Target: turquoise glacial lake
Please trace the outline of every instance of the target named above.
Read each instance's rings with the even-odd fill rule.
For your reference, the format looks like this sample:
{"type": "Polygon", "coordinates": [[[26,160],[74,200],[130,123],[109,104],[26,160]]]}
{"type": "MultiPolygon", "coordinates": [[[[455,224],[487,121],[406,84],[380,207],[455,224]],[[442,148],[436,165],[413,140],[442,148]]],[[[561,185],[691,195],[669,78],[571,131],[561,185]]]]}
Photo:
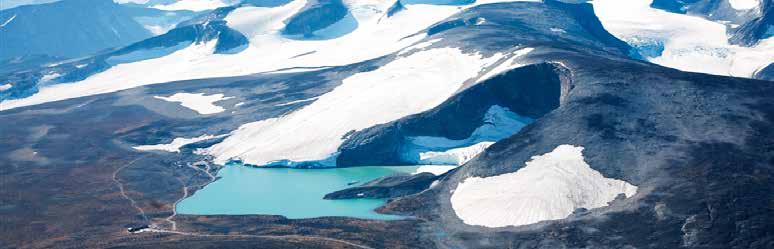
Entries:
{"type": "Polygon", "coordinates": [[[325,194],[361,184],[379,177],[402,173],[413,173],[417,166],[377,166],[346,168],[316,169],[259,168],[230,165],[217,172],[220,178],[179,203],[176,208],[179,214],[214,215],[234,215],[253,214],[282,215],[292,219],[301,218],[311,218],[327,216],[343,216],[360,218],[389,220],[403,218],[400,216],[378,214],[373,210],[386,203],[383,199],[323,200],[325,194]],[[359,183],[348,186],[352,182],[359,183]]]}

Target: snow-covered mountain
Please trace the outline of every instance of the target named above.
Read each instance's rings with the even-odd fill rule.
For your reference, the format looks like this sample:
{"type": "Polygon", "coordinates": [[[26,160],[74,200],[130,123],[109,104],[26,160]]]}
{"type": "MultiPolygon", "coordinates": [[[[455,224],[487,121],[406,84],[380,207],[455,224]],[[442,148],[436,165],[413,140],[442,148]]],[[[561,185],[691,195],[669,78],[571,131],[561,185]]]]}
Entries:
{"type": "Polygon", "coordinates": [[[49,3],[58,1],[60,0],[6,0],[1,3],[0,4],[0,10],[12,8],[19,6],[26,5],[31,5],[49,3]]]}
{"type": "Polygon", "coordinates": [[[44,55],[57,57],[72,58],[90,55],[105,49],[124,46],[163,33],[174,27],[177,23],[192,17],[194,12],[186,11],[166,11],[138,6],[122,5],[109,0],[66,0],[49,3],[30,5],[25,5],[0,11],[0,43],[4,45],[0,54],[0,59],[21,58],[34,55],[44,55]]]}
{"type": "MultiPolygon", "coordinates": [[[[30,194],[24,205],[8,205],[0,215],[16,214],[9,224],[26,228],[41,216],[55,220],[49,233],[4,232],[10,245],[34,243],[36,248],[60,245],[95,247],[109,243],[131,246],[138,241],[163,248],[166,242],[225,243],[234,247],[266,239],[296,239],[298,244],[260,244],[280,248],[352,246],[362,248],[767,248],[773,241],[774,218],[766,208],[772,196],[774,122],[773,39],[769,33],[771,1],[691,0],[500,1],[496,0],[347,0],[155,1],[101,1],[109,9],[155,11],[184,9],[202,11],[160,33],[73,59],[31,57],[30,61],[58,60],[43,66],[17,66],[0,72],[0,125],[0,146],[10,180],[2,186],[30,194]],[[230,166],[313,168],[424,164],[458,166],[452,170],[382,178],[331,194],[325,198],[394,198],[379,210],[417,218],[397,221],[370,221],[338,217],[311,218],[310,224],[263,214],[242,216],[176,215],[175,204],[217,178],[213,171],[230,166]],[[129,225],[156,232],[150,235],[105,232],[100,229],[129,225]],[[80,198],[50,198],[49,190],[63,188],[80,198]],[[69,212],[95,206],[101,211],[74,217],[69,212]]],[[[0,193],[0,198],[17,200],[19,195],[0,193]]],[[[150,30],[135,22],[135,30],[150,30]]]]}
{"type": "MultiPolygon", "coordinates": [[[[406,46],[420,38],[417,32],[449,15],[487,1],[442,3],[428,2],[436,5],[428,5],[423,2],[343,1],[246,1],[239,6],[221,8],[179,25],[183,26],[195,24],[206,25],[208,21],[220,20],[231,29],[236,30],[250,41],[243,51],[223,55],[223,47],[214,48],[213,44],[201,43],[148,53],[170,54],[154,60],[146,59],[161,57],[157,55],[137,58],[130,63],[122,60],[121,66],[107,70],[104,64],[97,70],[78,70],[79,77],[65,77],[54,82],[74,82],[65,86],[54,86],[25,100],[6,100],[28,96],[38,91],[37,85],[45,75],[68,75],[71,68],[47,68],[38,73],[9,77],[12,85],[18,84],[15,94],[4,93],[3,109],[56,100],[126,89],[135,86],[189,79],[243,75],[282,69],[343,65],[383,56],[406,46]],[[185,57],[201,61],[195,66],[178,67],[176,63],[168,63],[185,57]],[[402,14],[388,15],[392,7],[408,6],[402,14]],[[263,55],[273,56],[256,63],[243,63],[263,55]],[[351,52],[346,56],[332,56],[343,49],[351,52]],[[106,79],[121,79],[110,85],[103,84],[106,79]],[[99,90],[89,85],[100,84],[99,90]],[[142,70],[142,74],[131,73],[142,70]],[[294,57],[306,53],[303,57],[294,57]]],[[[625,1],[594,1],[595,11],[602,21],[604,28],[636,48],[631,56],[682,70],[745,77],[753,77],[773,60],[772,48],[774,39],[764,38],[751,47],[733,45],[729,40],[729,26],[716,21],[650,8],[657,3],[644,0],[625,1]]],[[[85,62],[73,62],[78,66],[91,65],[85,62]]],[[[767,6],[765,1],[757,9],[767,6]]]]}
{"type": "Polygon", "coordinates": [[[185,10],[198,12],[216,9],[222,7],[226,7],[241,2],[238,0],[113,0],[117,3],[126,4],[136,4],[162,10],[185,10]]]}
{"type": "MultiPolygon", "coordinates": [[[[210,10],[235,4],[241,2],[238,0],[114,0],[112,1],[119,4],[136,5],[154,8],[164,10],[178,10],[201,11],[210,10]]],[[[0,5],[0,10],[13,8],[18,6],[29,5],[33,5],[63,1],[66,0],[4,0],[0,5]]]]}

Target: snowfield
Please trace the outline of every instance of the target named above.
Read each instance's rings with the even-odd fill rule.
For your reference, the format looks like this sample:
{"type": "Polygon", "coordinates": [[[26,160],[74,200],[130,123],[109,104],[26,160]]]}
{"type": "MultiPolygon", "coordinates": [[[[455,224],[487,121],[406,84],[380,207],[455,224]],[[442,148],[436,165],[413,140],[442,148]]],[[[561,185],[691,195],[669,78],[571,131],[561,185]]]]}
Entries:
{"type": "MultiPolygon", "coordinates": [[[[519,131],[534,120],[527,117],[523,117],[511,111],[507,108],[496,105],[492,105],[487,111],[484,116],[482,125],[476,128],[468,138],[457,140],[449,139],[445,137],[423,136],[407,137],[408,144],[402,156],[408,161],[413,161],[418,164],[453,165],[462,165],[476,156],[495,142],[511,136],[519,131]]],[[[504,64],[509,65],[507,61],[495,67],[502,68],[504,64]]]]}
{"type": "Polygon", "coordinates": [[[430,173],[436,175],[441,175],[453,169],[457,168],[457,166],[441,165],[423,165],[419,167],[418,167],[416,171],[411,174],[430,173]]]}
{"type": "Polygon", "coordinates": [[[509,54],[510,58],[505,62],[494,68],[485,74],[481,79],[484,80],[494,77],[507,72],[513,69],[524,66],[526,65],[519,62],[524,56],[528,54],[535,49],[530,47],[526,47],[518,50],[514,51],[509,54]]]}
{"type": "Polygon", "coordinates": [[[143,151],[164,151],[178,153],[180,152],[180,148],[186,145],[206,140],[223,137],[224,135],[215,136],[211,135],[202,135],[202,136],[191,138],[175,138],[172,142],[167,144],[146,145],[136,146],[132,148],[143,151]]]}
{"type": "Polygon", "coordinates": [[[301,162],[315,162],[322,166],[335,166],[333,159],[346,134],[351,131],[361,130],[375,125],[389,122],[405,116],[425,111],[437,106],[460,89],[465,81],[477,77],[482,69],[499,60],[502,55],[484,58],[479,54],[466,54],[456,48],[438,48],[419,52],[395,60],[373,71],[356,74],[343,80],[342,84],[330,92],[322,95],[312,103],[299,110],[282,117],[264,120],[243,125],[222,142],[210,148],[208,153],[216,157],[215,162],[221,165],[236,157],[248,164],[293,166],[301,162]]]}
{"type": "Polygon", "coordinates": [[[376,58],[396,52],[423,40],[427,36],[422,30],[456,13],[480,4],[505,1],[486,1],[465,6],[429,5],[409,5],[403,10],[388,18],[386,12],[395,1],[366,0],[346,0],[346,4],[357,23],[357,30],[334,39],[313,40],[293,39],[283,37],[280,33],[285,21],[296,13],[306,4],[306,0],[295,0],[287,4],[272,8],[244,6],[233,11],[225,18],[228,26],[244,34],[249,40],[249,45],[245,50],[235,54],[213,54],[216,41],[192,45],[163,57],[117,65],[103,72],[93,75],[82,81],[42,87],[38,93],[26,98],[0,102],[0,111],[30,105],[118,91],[145,85],[156,84],[182,80],[237,76],[295,68],[310,68],[347,65],[376,58]]]}
{"type": "Polygon", "coordinates": [[[183,106],[195,111],[202,115],[219,113],[225,111],[223,107],[215,105],[214,103],[222,100],[226,100],[233,97],[226,97],[225,99],[223,94],[206,95],[203,93],[177,93],[173,95],[168,97],[155,96],[155,98],[170,102],[179,102],[183,106]]]}
{"type": "Polygon", "coordinates": [[[233,1],[213,0],[180,0],[173,3],[164,5],[155,5],[151,7],[153,8],[163,10],[174,11],[179,10],[202,11],[215,9],[221,7],[229,6],[233,1]]]}
{"type": "Polygon", "coordinates": [[[423,152],[419,153],[419,163],[424,164],[456,165],[462,165],[472,159],[494,143],[495,142],[481,142],[470,146],[457,148],[439,152],[435,151],[423,152]]]}
{"type": "Polygon", "coordinates": [[[650,8],[651,0],[596,0],[592,2],[598,17],[606,29],[615,36],[625,41],[634,47],[655,50],[654,54],[645,56],[648,61],[664,66],[686,71],[707,73],[721,75],[751,78],[755,72],[771,63],[774,59],[774,37],[764,40],[754,47],[746,47],[729,44],[725,25],[698,17],[667,12],[662,10],[650,8]]]}
{"type": "Polygon", "coordinates": [[[749,10],[759,6],[759,0],[729,0],[729,5],[730,3],[731,7],[737,10],[749,10]]]}
{"type": "Polygon", "coordinates": [[[562,219],[567,217],[578,208],[592,209],[606,206],[620,194],[630,197],[637,193],[637,187],[624,181],[604,177],[601,173],[593,169],[585,162],[582,153],[583,147],[570,145],[560,145],[551,152],[533,157],[524,167],[515,172],[489,177],[470,177],[461,182],[453,192],[451,198],[451,204],[457,216],[466,224],[493,227],[518,226],[532,224],[542,221],[562,219]]]}

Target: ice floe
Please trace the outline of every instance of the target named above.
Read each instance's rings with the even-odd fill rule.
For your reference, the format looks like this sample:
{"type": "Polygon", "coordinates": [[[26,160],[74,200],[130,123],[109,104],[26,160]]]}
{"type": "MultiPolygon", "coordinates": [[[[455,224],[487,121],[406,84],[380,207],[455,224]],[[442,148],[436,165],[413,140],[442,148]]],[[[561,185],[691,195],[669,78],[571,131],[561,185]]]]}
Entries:
{"type": "Polygon", "coordinates": [[[451,204],[457,216],[466,224],[493,227],[515,226],[533,224],[541,221],[567,218],[574,210],[581,208],[589,209],[605,207],[620,194],[630,197],[637,193],[637,187],[624,181],[605,177],[599,172],[591,168],[585,161],[582,153],[583,147],[570,145],[560,145],[551,152],[533,157],[524,167],[514,172],[488,177],[470,177],[461,182],[453,192],[451,198],[451,204]]]}

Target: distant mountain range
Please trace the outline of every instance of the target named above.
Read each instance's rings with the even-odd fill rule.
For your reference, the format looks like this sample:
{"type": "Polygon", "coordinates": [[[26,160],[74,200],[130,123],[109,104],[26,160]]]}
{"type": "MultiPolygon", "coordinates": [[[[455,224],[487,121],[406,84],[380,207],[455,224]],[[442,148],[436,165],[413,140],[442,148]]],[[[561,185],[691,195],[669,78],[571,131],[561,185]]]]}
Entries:
{"type": "Polygon", "coordinates": [[[110,0],[66,0],[48,3],[31,5],[25,5],[0,11],[0,41],[3,45],[0,55],[0,60],[5,59],[35,55],[41,55],[57,57],[72,58],[88,55],[105,49],[123,46],[163,33],[172,28],[178,23],[191,17],[195,14],[190,11],[167,11],[135,5],[118,4],[110,0]]]}

